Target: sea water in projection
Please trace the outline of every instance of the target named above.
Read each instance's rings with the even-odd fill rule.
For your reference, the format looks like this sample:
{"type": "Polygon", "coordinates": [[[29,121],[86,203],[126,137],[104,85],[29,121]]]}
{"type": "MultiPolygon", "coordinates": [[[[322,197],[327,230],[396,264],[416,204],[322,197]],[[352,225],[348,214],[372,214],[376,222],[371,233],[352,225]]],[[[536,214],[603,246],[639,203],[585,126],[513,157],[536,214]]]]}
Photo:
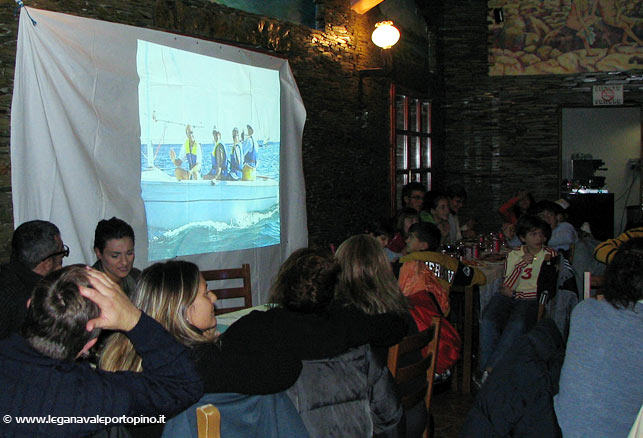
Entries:
{"type": "Polygon", "coordinates": [[[168,259],[175,256],[263,247],[280,243],[279,187],[280,119],[279,71],[249,66],[138,40],[137,69],[139,77],[139,110],[141,129],[141,189],[146,211],[150,260],[168,259]]]}

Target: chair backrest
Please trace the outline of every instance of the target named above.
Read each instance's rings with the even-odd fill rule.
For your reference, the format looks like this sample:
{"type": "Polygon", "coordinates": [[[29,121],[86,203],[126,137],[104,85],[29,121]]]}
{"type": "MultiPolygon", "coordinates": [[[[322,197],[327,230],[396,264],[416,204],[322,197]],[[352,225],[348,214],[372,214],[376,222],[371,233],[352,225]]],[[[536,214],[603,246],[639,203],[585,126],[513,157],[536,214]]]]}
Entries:
{"type": "Polygon", "coordinates": [[[592,298],[596,298],[603,294],[603,290],[605,286],[605,276],[599,275],[593,275],[589,272],[584,272],[583,293],[584,299],[592,298]],[[591,294],[592,289],[595,291],[595,295],[593,297],[591,294]]]}
{"type": "MultiPolygon", "coordinates": [[[[433,386],[435,365],[438,346],[440,322],[440,317],[433,317],[430,326],[425,330],[417,334],[410,335],[402,339],[400,343],[389,348],[388,355],[388,367],[395,381],[396,385],[400,386],[420,376],[424,376],[426,384],[422,386],[409,389],[405,394],[401,394],[401,403],[404,409],[409,409],[424,399],[427,411],[429,411],[433,386]],[[423,359],[417,362],[403,367],[399,365],[399,358],[407,353],[424,350],[423,359]]],[[[428,423],[423,436],[428,437],[428,423]]]]}
{"type": "Polygon", "coordinates": [[[206,404],[196,408],[197,426],[198,438],[221,438],[220,426],[221,420],[219,411],[213,404],[206,404]]]}
{"type": "Polygon", "coordinates": [[[237,279],[242,279],[243,283],[241,287],[210,288],[211,291],[214,292],[219,300],[238,298],[244,298],[244,305],[240,306],[221,308],[217,308],[216,314],[223,314],[251,307],[253,306],[252,301],[251,287],[250,268],[249,264],[243,264],[241,268],[221,269],[204,271],[200,271],[206,282],[237,279]]]}

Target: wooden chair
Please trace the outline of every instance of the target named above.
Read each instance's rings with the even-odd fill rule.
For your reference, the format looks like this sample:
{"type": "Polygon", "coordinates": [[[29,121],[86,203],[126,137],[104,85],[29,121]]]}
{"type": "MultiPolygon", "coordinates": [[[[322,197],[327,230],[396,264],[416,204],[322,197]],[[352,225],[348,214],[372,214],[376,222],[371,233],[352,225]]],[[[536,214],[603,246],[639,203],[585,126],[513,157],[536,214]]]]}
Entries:
{"type": "Polygon", "coordinates": [[[406,336],[400,343],[389,348],[388,355],[388,367],[397,385],[403,384],[420,376],[425,376],[426,384],[419,387],[410,389],[407,393],[401,395],[401,404],[405,410],[410,409],[423,399],[429,416],[424,432],[423,437],[428,438],[429,434],[430,407],[439,337],[440,317],[433,317],[429,328],[417,334],[406,336]],[[399,358],[407,353],[417,351],[421,351],[427,349],[421,361],[403,367],[399,366],[399,358]]]}
{"type": "Polygon", "coordinates": [[[462,296],[463,306],[460,306],[460,314],[457,321],[456,328],[463,338],[462,359],[462,376],[458,379],[458,366],[453,367],[454,376],[454,382],[460,382],[459,387],[461,392],[467,394],[471,392],[471,385],[473,362],[473,310],[474,286],[459,286],[453,285],[450,291],[451,299],[456,296],[462,296]]]}
{"type": "Polygon", "coordinates": [[[605,284],[605,277],[601,275],[593,275],[589,272],[584,272],[583,291],[583,295],[584,299],[593,298],[597,298],[603,295],[603,291],[605,284]],[[595,295],[591,297],[591,290],[595,290],[595,295]]]}
{"type": "Polygon", "coordinates": [[[218,300],[240,298],[244,298],[244,305],[235,307],[217,308],[216,314],[223,314],[251,307],[253,306],[252,301],[251,287],[250,268],[249,264],[243,264],[241,268],[222,269],[205,271],[200,271],[206,281],[217,281],[237,279],[242,279],[244,284],[240,287],[225,287],[217,289],[211,288],[210,290],[216,294],[218,300]]]}
{"type": "Polygon", "coordinates": [[[221,419],[219,410],[211,404],[205,404],[207,405],[200,406],[196,408],[198,438],[221,438],[220,427],[221,419]]]}

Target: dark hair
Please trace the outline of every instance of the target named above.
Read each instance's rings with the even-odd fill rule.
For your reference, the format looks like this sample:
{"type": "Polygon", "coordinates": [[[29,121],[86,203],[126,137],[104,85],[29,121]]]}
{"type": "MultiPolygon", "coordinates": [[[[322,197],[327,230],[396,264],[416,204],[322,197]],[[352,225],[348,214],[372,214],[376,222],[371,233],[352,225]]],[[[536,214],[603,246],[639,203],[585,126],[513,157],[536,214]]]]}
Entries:
{"type": "Polygon", "coordinates": [[[94,249],[98,249],[101,253],[105,248],[108,240],[119,239],[127,237],[131,238],[133,244],[135,242],[135,238],[133,229],[128,223],[115,217],[110,218],[112,219],[99,221],[96,227],[94,241],[94,249]]]}
{"type": "Polygon", "coordinates": [[[91,333],[85,329],[88,321],[99,316],[100,312],[99,306],[90,300],[80,295],[79,286],[91,287],[84,265],[71,265],[52,272],[37,283],[33,291],[30,303],[22,329],[22,334],[33,348],[45,356],[60,360],[74,360],[87,342],[99,335],[101,329],[94,329],[91,333]]]}
{"type": "Polygon", "coordinates": [[[409,234],[414,233],[419,241],[424,242],[428,244],[427,250],[431,251],[435,251],[440,245],[441,239],[441,233],[437,226],[434,224],[426,222],[419,222],[412,225],[409,229],[409,234]]]}
{"type": "Polygon", "coordinates": [[[451,199],[458,197],[465,201],[467,197],[467,193],[465,189],[462,185],[458,184],[452,184],[447,188],[446,195],[451,199]]]}
{"type": "Polygon", "coordinates": [[[11,246],[12,250],[10,260],[24,265],[31,269],[35,268],[45,258],[59,250],[56,240],[56,236],[60,236],[60,231],[55,225],[49,222],[40,220],[33,220],[21,224],[14,232],[12,237],[11,246]]]}
{"type": "MultiPolygon", "coordinates": [[[[528,198],[530,202],[530,206],[528,208],[526,213],[524,213],[524,214],[533,215],[534,213],[536,203],[534,197],[529,193],[527,193],[524,197],[528,198]]],[[[523,214],[518,204],[519,204],[519,202],[515,202],[517,203],[513,205],[512,210],[516,218],[520,218],[523,214]]]]}
{"type": "Polygon", "coordinates": [[[409,197],[411,196],[413,191],[422,191],[424,194],[426,191],[426,187],[422,184],[418,182],[410,182],[404,186],[401,193],[401,197],[403,206],[405,205],[404,197],[409,197]]]}
{"type": "Polygon", "coordinates": [[[634,238],[620,245],[606,271],[606,287],[604,293],[605,299],[616,308],[623,307],[623,308],[634,307],[637,301],[643,299],[643,238],[634,238]]]}
{"type": "Polygon", "coordinates": [[[542,212],[550,212],[556,215],[560,214],[564,216],[566,211],[560,205],[555,202],[548,200],[542,200],[537,203],[535,207],[535,214],[539,214],[542,212]]]}
{"type": "Polygon", "coordinates": [[[528,232],[540,229],[546,235],[547,242],[551,236],[551,228],[548,223],[543,220],[537,216],[531,215],[522,215],[518,220],[516,224],[516,233],[521,240],[525,237],[528,232]]]}
{"type": "Polygon", "coordinates": [[[398,212],[396,220],[396,226],[397,230],[404,235],[404,223],[406,219],[414,217],[419,220],[419,215],[417,211],[412,208],[408,207],[404,207],[398,212]]]}
{"type": "Polygon", "coordinates": [[[326,250],[309,248],[302,248],[292,253],[282,265],[272,286],[269,301],[293,311],[305,313],[316,313],[324,311],[332,301],[340,270],[340,267],[330,251],[326,250]]]}
{"type": "Polygon", "coordinates": [[[365,229],[366,234],[371,234],[375,237],[381,236],[383,235],[389,238],[393,238],[395,231],[393,227],[388,220],[382,219],[372,221],[365,229]]]}
{"type": "Polygon", "coordinates": [[[443,199],[448,201],[448,197],[442,192],[434,190],[425,193],[423,207],[425,211],[429,211],[438,207],[439,201],[443,199]]]}

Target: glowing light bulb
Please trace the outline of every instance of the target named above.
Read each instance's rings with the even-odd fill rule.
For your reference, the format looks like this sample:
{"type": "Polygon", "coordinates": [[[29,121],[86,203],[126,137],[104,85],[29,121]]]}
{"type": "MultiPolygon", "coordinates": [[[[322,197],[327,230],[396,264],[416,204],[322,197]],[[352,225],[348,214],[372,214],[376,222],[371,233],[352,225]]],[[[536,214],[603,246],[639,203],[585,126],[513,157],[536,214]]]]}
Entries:
{"type": "Polygon", "coordinates": [[[383,21],[375,24],[375,29],[372,34],[372,40],[375,45],[384,49],[388,49],[398,42],[400,37],[400,33],[398,29],[394,27],[392,21],[383,21]]]}

